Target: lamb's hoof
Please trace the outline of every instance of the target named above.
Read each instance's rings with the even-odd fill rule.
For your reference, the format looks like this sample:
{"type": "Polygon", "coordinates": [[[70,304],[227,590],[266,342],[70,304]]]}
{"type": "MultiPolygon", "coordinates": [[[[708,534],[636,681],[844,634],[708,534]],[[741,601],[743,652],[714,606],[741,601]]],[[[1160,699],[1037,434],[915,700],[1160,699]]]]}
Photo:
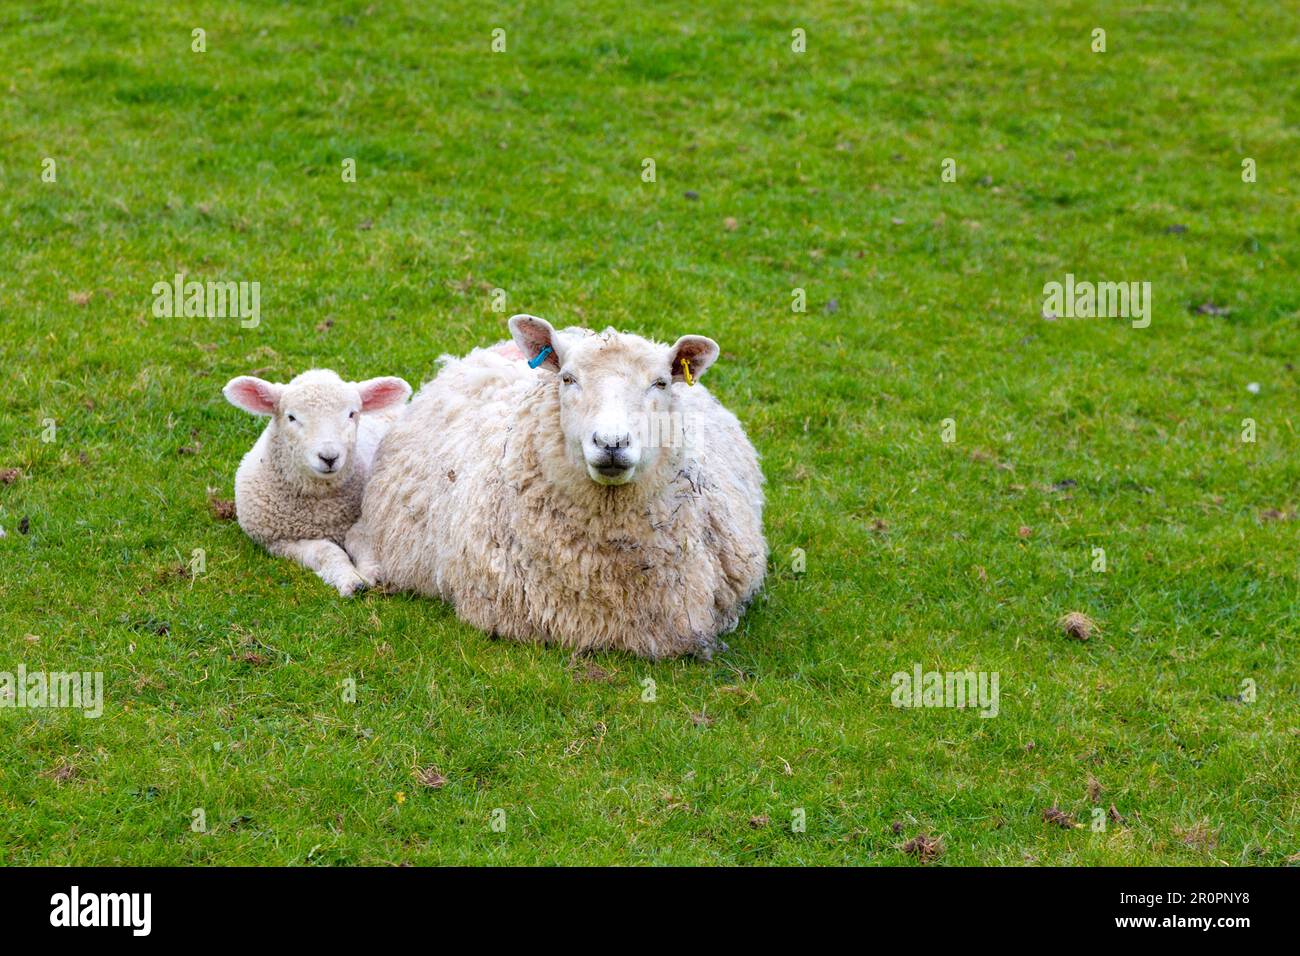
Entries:
{"type": "Polygon", "coordinates": [[[362,578],[342,583],[336,587],[341,597],[346,598],[350,598],[364,594],[372,586],[362,578]]]}

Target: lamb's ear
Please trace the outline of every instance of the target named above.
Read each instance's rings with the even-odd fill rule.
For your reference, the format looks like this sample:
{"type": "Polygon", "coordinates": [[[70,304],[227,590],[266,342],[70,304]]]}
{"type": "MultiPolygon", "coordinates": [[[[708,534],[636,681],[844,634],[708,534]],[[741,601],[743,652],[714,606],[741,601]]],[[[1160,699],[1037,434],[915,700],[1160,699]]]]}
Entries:
{"type": "Polygon", "coordinates": [[[367,380],[357,383],[361,398],[363,412],[372,412],[403,403],[411,396],[412,388],[406,381],[398,377],[386,376],[367,380]]]}
{"type": "Polygon", "coordinates": [[[523,353],[526,359],[531,363],[547,348],[552,349],[541,362],[540,367],[553,371],[558,371],[563,359],[559,354],[558,339],[554,329],[546,320],[526,314],[518,314],[509,319],[508,326],[514,343],[523,353]]]}
{"type": "Polygon", "coordinates": [[[270,415],[274,414],[283,386],[271,383],[252,376],[240,376],[231,380],[223,389],[223,395],[233,405],[255,415],[270,415]]]}
{"type": "Polygon", "coordinates": [[[718,357],[720,353],[719,346],[711,338],[695,335],[680,337],[672,347],[670,358],[670,366],[674,381],[686,381],[687,367],[692,382],[699,379],[718,357]]]}

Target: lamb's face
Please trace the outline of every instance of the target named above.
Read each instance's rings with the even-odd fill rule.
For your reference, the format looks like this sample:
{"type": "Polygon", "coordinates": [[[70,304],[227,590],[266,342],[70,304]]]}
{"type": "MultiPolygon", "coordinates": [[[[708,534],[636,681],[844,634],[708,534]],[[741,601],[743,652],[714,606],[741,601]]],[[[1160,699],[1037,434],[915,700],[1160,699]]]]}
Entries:
{"type": "Polygon", "coordinates": [[[698,336],[685,336],[672,346],[656,344],[638,336],[609,331],[598,334],[573,329],[558,333],[542,319],[520,314],[509,321],[515,343],[529,360],[547,353],[540,366],[557,374],[560,406],[560,421],[567,456],[577,473],[601,485],[624,485],[653,473],[662,455],[681,444],[683,433],[674,398],[674,384],[696,379],[718,357],[718,347],[712,340],[698,336]]]}
{"type": "Polygon", "coordinates": [[[345,381],[330,370],[311,370],[298,376],[287,384],[274,384],[249,376],[241,376],[228,383],[223,392],[231,403],[254,414],[272,416],[271,436],[281,466],[292,470],[292,477],[302,481],[321,483],[338,482],[348,477],[353,470],[359,420],[362,413],[376,411],[404,402],[411,392],[409,384],[397,377],[382,377],[355,383],[345,381]]]}
{"type": "Polygon", "coordinates": [[[362,401],[358,387],[334,377],[334,381],[322,380],[294,381],[284,388],[273,417],[278,438],[286,455],[282,459],[296,467],[299,478],[311,481],[332,482],[345,478],[350,474],[354,458],[358,422],[362,409],[362,401]]]}

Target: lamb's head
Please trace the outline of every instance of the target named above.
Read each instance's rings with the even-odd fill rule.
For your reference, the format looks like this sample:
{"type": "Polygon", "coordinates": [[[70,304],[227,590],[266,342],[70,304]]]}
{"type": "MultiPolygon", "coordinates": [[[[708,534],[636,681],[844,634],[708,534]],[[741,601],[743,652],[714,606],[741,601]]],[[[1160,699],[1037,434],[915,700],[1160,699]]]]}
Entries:
{"type": "Polygon", "coordinates": [[[635,335],[608,330],[603,333],[556,332],[547,321],[528,315],[515,315],[508,324],[515,343],[530,360],[549,350],[539,367],[556,374],[565,454],[577,473],[601,485],[624,485],[653,473],[660,458],[682,432],[673,419],[677,408],[673,385],[701,377],[720,353],[716,342],[701,336],[684,336],[671,346],[655,343],[635,335]]]}
{"type": "Polygon", "coordinates": [[[409,396],[412,388],[402,378],[382,377],[354,383],[343,381],[334,371],[318,369],[302,373],[286,384],[271,383],[252,376],[241,376],[231,380],[222,392],[233,405],[251,413],[271,416],[270,439],[277,457],[299,481],[329,483],[345,479],[352,471],[360,415],[403,403],[409,396]]]}

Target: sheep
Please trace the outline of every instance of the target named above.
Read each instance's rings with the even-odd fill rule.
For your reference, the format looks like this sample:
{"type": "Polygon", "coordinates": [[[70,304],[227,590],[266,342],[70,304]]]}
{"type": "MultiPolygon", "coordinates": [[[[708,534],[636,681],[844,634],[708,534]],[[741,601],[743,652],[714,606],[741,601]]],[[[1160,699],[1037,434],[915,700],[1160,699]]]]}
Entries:
{"type": "Polygon", "coordinates": [[[763,479],[756,453],[737,419],[697,382],[719,356],[718,344],[702,336],[686,335],[670,346],[613,330],[555,329],[543,319],[519,314],[508,321],[513,341],[474,350],[461,360],[443,355],[440,374],[422,388],[380,445],[359,518],[345,542],[361,574],[393,590],[412,591],[450,601],[461,619],[497,637],[561,645],[576,651],[623,650],[652,660],[691,654],[706,659],[725,647],[718,638],[733,629],[764,580],[768,552],[762,529],[763,479]],[[522,358],[542,360],[535,370],[522,358]]]}
{"type": "Polygon", "coordinates": [[[274,384],[252,376],[236,376],[222,391],[235,407],[272,418],[252,448],[243,458],[235,477],[236,518],[244,532],[274,555],[295,559],[347,598],[368,586],[342,547],[347,532],[360,513],[363,491],[377,445],[411,393],[411,386],[399,377],[381,377],[355,383],[346,382],[331,370],[316,369],[302,373],[286,384],[274,384]]]}

